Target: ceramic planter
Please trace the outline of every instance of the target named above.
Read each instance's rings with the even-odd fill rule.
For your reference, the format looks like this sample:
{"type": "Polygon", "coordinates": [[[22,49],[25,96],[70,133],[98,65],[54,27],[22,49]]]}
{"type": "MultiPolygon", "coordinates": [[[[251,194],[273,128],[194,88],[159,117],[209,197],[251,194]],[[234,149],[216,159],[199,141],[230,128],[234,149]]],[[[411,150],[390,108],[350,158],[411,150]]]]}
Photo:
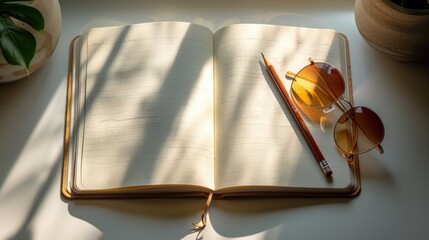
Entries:
{"type": "Polygon", "coordinates": [[[356,0],[355,5],[355,18],[357,27],[360,33],[370,46],[394,58],[402,60],[417,60],[429,57],[429,10],[408,10],[397,6],[387,0],[356,0]]]}
{"type": "MultiPolygon", "coordinates": [[[[48,59],[52,54],[56,46],[60,36],[62,20],[60,6],[58,0],[33,0],[32,5],[38,9],[43,15],[45,23],[45,31],[41,33],[34,30],[26,24],[14,19],[14,22],[31,32],[35,36],[37,44],[35,55],[30,64],[29,70],[30,74],[39,69],[48,59]]],[[[4,58],[0,50],[0,83],[12,81],[24,78],[28,76],[26,69],[20,66],[9,65],[4,58]]]]}

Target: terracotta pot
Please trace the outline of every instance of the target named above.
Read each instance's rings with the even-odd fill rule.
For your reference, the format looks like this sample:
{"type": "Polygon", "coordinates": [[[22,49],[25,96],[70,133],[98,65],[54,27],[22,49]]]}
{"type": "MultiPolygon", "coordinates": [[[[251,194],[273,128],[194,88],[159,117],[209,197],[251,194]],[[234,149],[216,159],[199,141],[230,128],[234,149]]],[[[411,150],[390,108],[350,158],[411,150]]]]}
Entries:
{"type": "MultiPolygon", "coordinates": [[[[48,59],[54,51],[58,42],[60,36],[62,20],[60,6],[58,0],[33,0],[32,5],[38,9],[43,15],[45,23],[45,30],[42,34],[34,30],[26,24],[14,19],[15,24],[21,25],[25,29],[29,31],[35,36],[37,44],[35,55],[30,64],[29,70],[30,74],[39,69],[48,59]]],[[[27,77],[27,71],[21,66],[14,66],[7,63],[0,50],[0,83],[12,81],[27,77]]]]}
{"type": "Polygon", "coordinates": [[[429,10],[408,10],[395,5],[388,0],[356,0],[355,5],[355,19],[358,30],[365,40],[374,48],[396,59],[405,60],[417,60],[429,57],[429,10]]]}

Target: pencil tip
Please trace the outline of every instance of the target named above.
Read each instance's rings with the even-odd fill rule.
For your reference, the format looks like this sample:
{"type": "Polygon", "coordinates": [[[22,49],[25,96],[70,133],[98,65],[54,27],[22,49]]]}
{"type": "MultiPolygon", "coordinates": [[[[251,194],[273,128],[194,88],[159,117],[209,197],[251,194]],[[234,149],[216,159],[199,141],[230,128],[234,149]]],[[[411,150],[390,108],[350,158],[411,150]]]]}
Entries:
{"type": "Polygon", "coordinates": [[[262,51],[261,54],[264,61],[264,63],[266,66],[270,65],[268,60],[263,53],[262,51]]]}

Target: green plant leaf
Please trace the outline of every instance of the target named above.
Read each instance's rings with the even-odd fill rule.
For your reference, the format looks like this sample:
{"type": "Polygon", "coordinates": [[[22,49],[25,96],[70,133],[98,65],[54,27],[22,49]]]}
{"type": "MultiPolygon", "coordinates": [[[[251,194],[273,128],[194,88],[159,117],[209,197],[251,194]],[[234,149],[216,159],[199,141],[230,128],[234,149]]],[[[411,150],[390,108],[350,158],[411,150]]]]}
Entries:
{"type": "Polygon", "coordinates": [[[31,6],[21,4],[13,3],[3,3],[0,7],[0,14],[7,15],[17,19],[27,24],[33,28],[37,31],[41,32],[44,31],[44,20],[42,15],[40,11],[37,9],[31,6]]]}
{"type": "Polygon", "coordinates": [[[31,61],[34,56],[36,48],[36,40],[34,36],[28,31],[24,29],[18,27],[14,24],[10,18],[6,17],[0,15],[0,47],[2,51],[3,55],[8,63],[12,65],[20,65],[28,69],[31,61]]]}
{"type": "Polygon", "coordinates": [[[31,0],[0,0],[0,4],[4,2],[26,2],[30,3],[33,1],[31,0]]]}

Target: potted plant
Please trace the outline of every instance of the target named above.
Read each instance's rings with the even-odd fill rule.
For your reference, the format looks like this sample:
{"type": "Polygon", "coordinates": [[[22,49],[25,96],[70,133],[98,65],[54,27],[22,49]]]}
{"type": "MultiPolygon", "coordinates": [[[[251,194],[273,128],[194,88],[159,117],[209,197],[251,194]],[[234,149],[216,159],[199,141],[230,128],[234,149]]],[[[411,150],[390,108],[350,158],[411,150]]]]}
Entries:
{"type": "Polygon", "coordinates": [[[402,60],[419,60],[429,57],[429,4],[428,0],[357,0],[355,3],[355,18],[357,27],[360,33],[369,44],[376,49],[394,58],[402,60]]]}
{"type": "Polygon", "coordinates": [[[61,27],[61,15],[58,0],[0,0],[0,82],[7,82],[23,78],[40,68],[52,53],[58,41],[61,27]]]}

